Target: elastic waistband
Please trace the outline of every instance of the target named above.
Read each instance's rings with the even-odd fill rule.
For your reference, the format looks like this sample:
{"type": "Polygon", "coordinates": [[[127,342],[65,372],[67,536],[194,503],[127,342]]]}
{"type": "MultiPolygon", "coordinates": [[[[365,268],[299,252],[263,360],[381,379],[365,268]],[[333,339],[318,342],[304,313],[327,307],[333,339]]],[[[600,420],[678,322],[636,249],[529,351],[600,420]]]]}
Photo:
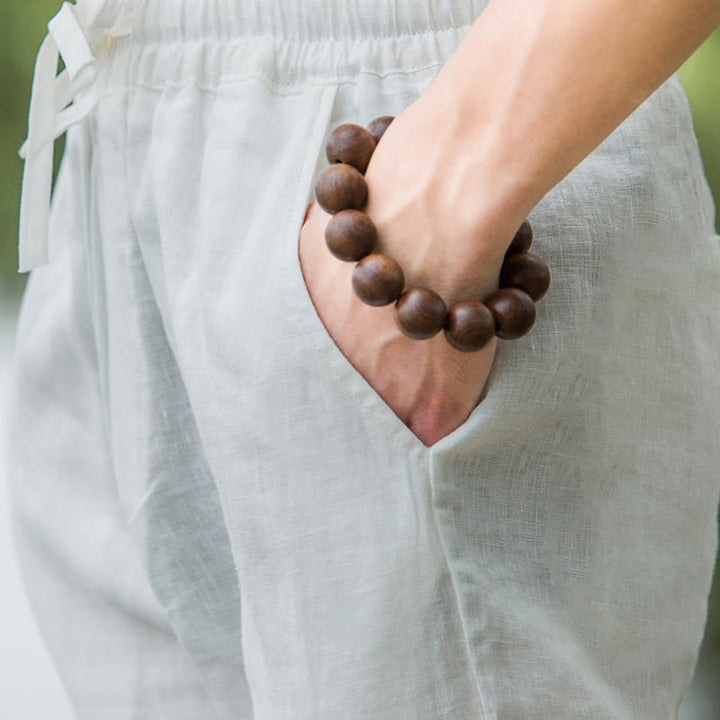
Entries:
{"type": "Polygon", "coordinates": [[[263,75],[281,92],[306,82],[351,80],[363,72],[382,74],[438,66],[445,63],[488,0],[127,0],[132,32],[119,40],[106,77],[109,86],[166,86],[190,81],[213,88],[222,81],[251,74],[263,75]]]}
{"type": "Polygon", "coordinates": [[[216,88],[220,83],[242,78],[260,78],[277,92],[290,93],[306,83],[355,81],[363,72],[381,75],[440,67],[448,58],[489,0],[79,0],[64,3],[48,26],[49,31],[37,55],[29,113],[28,138],[19,152],[25,159],[21,201],[18,269],[23,272],[48,263],[48,215],[52,177],[53,139],[84,117],[103,94],[139,87],[151,89],[193,83],[199,87],[216,88]],[[65,69],[56,77],[58,58],[63,58],[65,69]]]}
{"type": "Polygon", "coordinates": [[[137,20],[135,35],[138,42],[170,42],[206,39],[230,39],[251,36],[268,36],[291,43],[367,39],[418,34],[467,26],[481,11],[488,0],[129,0],[134,3],[137,20]]]}

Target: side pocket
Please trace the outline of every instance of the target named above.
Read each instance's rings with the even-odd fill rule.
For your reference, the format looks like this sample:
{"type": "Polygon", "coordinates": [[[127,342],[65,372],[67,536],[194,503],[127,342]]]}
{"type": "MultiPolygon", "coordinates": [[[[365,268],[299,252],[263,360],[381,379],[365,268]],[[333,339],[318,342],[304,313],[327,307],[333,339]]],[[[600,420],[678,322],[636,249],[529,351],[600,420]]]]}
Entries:
{"type": "Polygon", "coordinates": [[[337,85],[329,85],[324,87],[318,102],[316,117],[308,139],[307,150],[298,180],[298,189],[292,213],[298,220],[292,224],[297,247],[300,231],[307,220],[309,207],[314,197],[314,189],[318,176],[325,166],[326,162],[324,149],[326,141],[331,129],[333,110],[338,89],[337,85]]]}
{"type": "MultiPolygon", "coordinates": [[[[329,104],[322,107],[323,126],[314,125],[311,148],[305,155],[301,176],[303,180],[294,206],[291,226],[296,247],[295,270],[292,278],[293,310],[295,317],[293,328],[302,332],[304,342],[309,343],[303,350],[315,366],[323,369],[318,375],[314,395],[332,394],[341,397],[350,393],[353,403],[339,412],[339,417],[352,415],[353,420],[374,433],[382,426],[385,436],[394,438],[397,445],[407,451],[425,455],[440,442],[447,444],[455,437],[470,430],[470,420],[475,420],[481,413],[479,406],[489,392],[490,384],[486,376],[481,399],[461,424],[434,441],[432,445],[425,445],[403,420],[401,414],[389,402],[371,381],[378,378],[377,365],[373,367],[358,349],[367,349],[361,338],[366,325],[348,310],[340,294],[335,298],[332,293],[350,293],[350,273],[336,272],[323,263],[326,249],[322,247],[320,208],[314,207],[309,213],[315,181],[327,165],[323,144],[344,112],[328,112],[329,104]],[[367,362],[363,363],[351,358],[361,358],[367,362]],[[308,187],[305,179],[312,180],[308,187]],[[345,287],[340,280],[348,282],[345,287]]],[[[418,367],[409,361],[404,368],[418,367]]],[[[305,375],[310,377],[313,373],[309,368],[305,375]]],[[[330,99],[326,94],[322,99],[329,103],[330,99]]],[[[352,266],[346,263],[346,269],[351,272],[352,266]]]]}

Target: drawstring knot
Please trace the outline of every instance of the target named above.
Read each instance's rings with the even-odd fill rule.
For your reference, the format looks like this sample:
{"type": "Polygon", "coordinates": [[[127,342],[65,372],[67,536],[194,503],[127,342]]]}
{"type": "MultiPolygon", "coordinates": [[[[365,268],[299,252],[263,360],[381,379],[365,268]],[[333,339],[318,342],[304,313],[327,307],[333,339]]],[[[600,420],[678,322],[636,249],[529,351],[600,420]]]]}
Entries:
{"type": "Polygon", "coordinates": [[[48,262],[48,231],[54,148],[54,141],[72,125],[85,117],[98,100],[96,94],[91,92],[96,75],[98,62],[112,53],[118,36],[130,34],[129,25],[116,0],[79,0],[75,5],[65,1],[60,10],[48,23],[48,33],[40,47],[35,64],[28,119],[28,136],[18,153],[25,160],[21,192],[18,259],[18,272],[26,272],[48,262]],[[58,60],[61,56],[66,69],[57,75],[58,60]]]}

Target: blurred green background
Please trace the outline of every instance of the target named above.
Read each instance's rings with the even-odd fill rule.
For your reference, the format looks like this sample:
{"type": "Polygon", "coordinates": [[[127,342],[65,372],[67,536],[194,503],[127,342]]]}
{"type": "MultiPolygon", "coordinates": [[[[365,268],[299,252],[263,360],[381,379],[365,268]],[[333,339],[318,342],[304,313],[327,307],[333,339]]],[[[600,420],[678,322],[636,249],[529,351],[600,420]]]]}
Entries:
{"type": "MultiPolygon", "coordinates": [[[[16,253],[18,208],[22,168],[17,149],[24,140],[32,71],[36,51],[45,33],[45,24],[60,4],[58,0],[3,0],[0,6],[0,66],[4,70],[0,82],[0,155],[3,171],[0,175],[0,303],[13,303],[22,293],[25,276],[16,273],[17,257],[16,253]]],[[[708,180],[720,206],[720,31],[716,31],[680,70],[680,76],[689,96],[708,180]]],[[[715,588],[711,601],[711,614],[706,634],[705,655],[720,654],[720,580],[716,572],[715,588]]],[[[62,153],[61,141],[56,148],[56,165],[62,153]]]]}
{"type": "MultiPolygon", "coordinates": [[[[720,27],[708,39],[688,60],[678,72],[688,95],[693,113],[695,127],[704,163],[706,176],[713,192],[717,208],[720,208],[720,27]]],[[[703,652],[706,663],[710,657],[720,665],[720,560],[716,565],[714,584],[710,600],[710,611],[703,652]]],[[[716,212],[716,227],[720,233],[720,212],[716,212]]],[[[720,707],[716,716],[720,718],[720,707]]],[[[712,674],[717,678],[718,672],[712,674]]]]}

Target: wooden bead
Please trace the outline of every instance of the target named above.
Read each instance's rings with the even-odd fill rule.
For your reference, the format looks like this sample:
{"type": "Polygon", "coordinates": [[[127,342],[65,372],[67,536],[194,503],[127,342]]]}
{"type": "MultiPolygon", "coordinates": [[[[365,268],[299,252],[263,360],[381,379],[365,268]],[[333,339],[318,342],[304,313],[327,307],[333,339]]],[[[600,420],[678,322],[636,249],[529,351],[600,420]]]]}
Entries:
{"type": "Polygon", "coordinates": [[[375,306],[386,305],[398,299],[402,293],[404,285],[404,274],[398,263],[388,256],[380,253],[372,253],[358,262],[353,271],[352,278],[352,285],[358,297],[367,304],[375,306]]]}
{"type": "Polygon", "coordinates": [[[484,304],[474,300],[466,300],[452,304],[448,310],[445,331],[446,338],[451,345],[462,352],[472,352],[477,351],[485,347],[495,334],[496,324],[491,312],[484,304]]]}
{"type": "Polygon", "coordinates": [[[426,339],[432,337],[442,330],[446,319],[447,309],[443,300],[438,294],[431,290],[423,288],[412,288],[403,294],[398,300],[395,306],[395,319],[398,326],[405,335],[414,339],[426,339]]]}
{"type": "Polygon", "coordinates": [[[500,338],[508,340],[516,339],[527,333],[534,324],[536,316],[535,306],[530,296],[523,291],[515,288],[500,288],[488,298],[485,303],[495,319],[495,334],[500,338]]]}
{"type": "Polygon", "coordinates": [[[364,177],[357,169],[350,165],[342,163],[331,164],[321,172],[315,188],[315,194],[317,201],[326,212],[333,214],[345,209],[360,209],[367,200],[367,187],[364,177]]]}
{"type": "Polygon", "coordinates": [[[537,301],[544,296],[550,286],[550,272],[548,267],[542,259],[533,253],[525,252],[507,256],[502,265],[499,283],[500,287],[513,287],[524,291],[531,297],[533,301],[537,301]]]}
{"type": "Polygon", "coordinates": [[[533,230],[528,220],[524,220],[513,239],[505,254],[506,256],[513,254],[527,252],[532,244],[533,236],[533,230]]]}
{"type": "Polygon", "coordinates": [[[326,147],[327,160],[331,163],[346,163],[356,168],[360,173],[364,174],[366,170],[376,145],[375,139],[367,129],[359,125],[351,123],[345,123],[335,128],[329,137],[326,147]]]}
{"type": "Polygon", "coordinates": [[[368,124],[367,129],[374,139],[376,143],[379,142],[383,134],[394,119],[394,116],[388,116],[382,116],[374,119],[368,124]]]}
{"type": "Polygon", "coordinates": [[[359,210],[350,209],[338,211],[329,221],[326,227],[325,234],[326,243],[331,253],[340,260],[349,261],[358,261],[373,251],[378,236],[376,226],[367,214],[359,210]]]}

